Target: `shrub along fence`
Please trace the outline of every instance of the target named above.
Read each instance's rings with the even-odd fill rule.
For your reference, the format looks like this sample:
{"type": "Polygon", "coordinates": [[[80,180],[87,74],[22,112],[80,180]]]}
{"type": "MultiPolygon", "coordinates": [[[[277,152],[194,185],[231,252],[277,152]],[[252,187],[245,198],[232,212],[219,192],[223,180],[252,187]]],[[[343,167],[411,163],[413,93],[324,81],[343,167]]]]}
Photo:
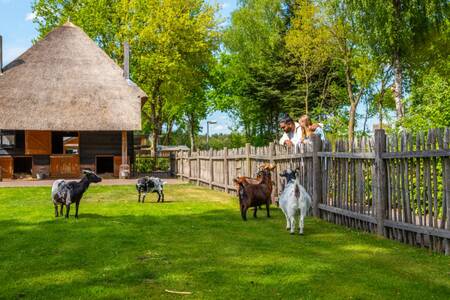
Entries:
{"type": "Polygon", "coordinates": [[[323,144],[318,137],[313,137],[312,145],[303,145],[296,151],[273,143],[266,147],[253,147],[248,144],[244,148],[203,151],[196,152],[182,151],[178,152],[176,158],[176,171],[179,178],[231,193],[237,191],[232,179],[238,176],[254,176],[260,164],[267,162],[277,165],[274,175],[274,199],[281,193],[284,183],[278,173],[287,168],[293,169],[299,167],[301,171],[301,181],[313,198],[313,215],[334,223],[371,232],[409,244],[428,248],[434,251],[450,253],[450,129],[430,129],[427,135],[420,133],[416,135],[405,134],[386,136],[385,130],[376,130],[374,138],[357,138],[350,150],[346,141],[338,140],[332,145],[327,142],[323,144]]]}

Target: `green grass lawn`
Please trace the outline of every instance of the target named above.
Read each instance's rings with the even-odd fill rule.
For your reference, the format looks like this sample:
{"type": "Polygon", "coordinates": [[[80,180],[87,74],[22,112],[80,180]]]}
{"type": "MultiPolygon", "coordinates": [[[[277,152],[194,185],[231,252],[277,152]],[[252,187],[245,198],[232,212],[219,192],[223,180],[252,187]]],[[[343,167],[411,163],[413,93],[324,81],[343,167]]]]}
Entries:
{"type": "Polygon", "coordinates": [[[272,208],[272,219],[267,219],[262,212],[256,221],[251,215],[248,222],[241,221],[236,198],[226,194],[188,185],[166,186],[166,204],[155,203],[156,195],[151,194],[145,204],[138,204],[133,186],[92,186],[81,201],[79,220],[59,218],[55,220],[53,206],[50,200],[50,188],[0,188],[0,298],[63,299],[140,299],[144,298],[239,299],[318,299],[342,298],[377,299],[450,299],[450,258],[398,243],[310,218],[305,221],[305,236],[289,235],[285,230],[284,217],[279,209],[272,208]],[[167,293],[165,289],[192,292],[188,297],[167,293]]]}

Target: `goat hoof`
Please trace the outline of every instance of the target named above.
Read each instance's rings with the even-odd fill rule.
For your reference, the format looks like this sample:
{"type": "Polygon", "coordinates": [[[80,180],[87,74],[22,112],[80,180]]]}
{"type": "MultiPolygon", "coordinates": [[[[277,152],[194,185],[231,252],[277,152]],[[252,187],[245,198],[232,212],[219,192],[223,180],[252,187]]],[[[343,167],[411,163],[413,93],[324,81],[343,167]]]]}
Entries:
{"type": "Polygon", "coordinates": [[[295,233],[294,232],[290,232],[290,235],[294,235],[295,233]]]}
{"type": "Polygon", "coordinates": [[[303,236],[305,234],[303,232],[299,232],[299,235],[303,236]]]}

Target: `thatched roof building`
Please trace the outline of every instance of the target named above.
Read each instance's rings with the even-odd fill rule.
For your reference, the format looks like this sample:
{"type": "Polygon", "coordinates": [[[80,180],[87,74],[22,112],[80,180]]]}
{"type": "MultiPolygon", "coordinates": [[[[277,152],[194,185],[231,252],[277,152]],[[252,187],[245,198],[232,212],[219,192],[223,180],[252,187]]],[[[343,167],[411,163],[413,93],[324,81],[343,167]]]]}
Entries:
{"type": "MultiPolygon", "coordinates": [[[[79,28],[69,22],[52,31],[19,57],[2,69],[0,60],[0,117],[0,177],[16,177],[23,173],[35,176],[41,174],[54,177],[77,177],[83,168],[124,177],[128,176],[134,160],[133,143],[133,131],[141,129],[141,104],[146,98],[146,94],[127,78],[127,68],[123,70],[79,28]]],[[[125,46],[125,60],[124,65],[128,67],[128,46],[125,46]]]]}
{"type": "Polygon", "coordinates": [[[69,22],[50,32],[46,37],[39,41],[19,57],[3,68],[3,73],[0,77],[0,129],[23,130],[41,130],[64,131],[75,130],[79,131],[124,130],[128,131],[141,129],[141,101],[146,98],[145,93],[130,81],[123,77],[123,70],[78,27],[69,22]]]}

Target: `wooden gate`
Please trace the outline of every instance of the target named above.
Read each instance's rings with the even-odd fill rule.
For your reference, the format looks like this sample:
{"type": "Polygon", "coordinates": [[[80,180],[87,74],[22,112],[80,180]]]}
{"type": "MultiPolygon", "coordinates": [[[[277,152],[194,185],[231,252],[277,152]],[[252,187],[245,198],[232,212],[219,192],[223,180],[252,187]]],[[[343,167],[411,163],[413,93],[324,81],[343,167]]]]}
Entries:
{"type": "Polygon", "coordinates": [[[0,161],[1,177],[4,178],[12,178],[13,174],[13,158],[10,156],[0,156],[0,161]]]}
{"type": "Polygon", "coordinates": [[[51,155],[50,158],[50,177],[78,177],[80,174],[80,160],[78,155],[51,155]]]}

